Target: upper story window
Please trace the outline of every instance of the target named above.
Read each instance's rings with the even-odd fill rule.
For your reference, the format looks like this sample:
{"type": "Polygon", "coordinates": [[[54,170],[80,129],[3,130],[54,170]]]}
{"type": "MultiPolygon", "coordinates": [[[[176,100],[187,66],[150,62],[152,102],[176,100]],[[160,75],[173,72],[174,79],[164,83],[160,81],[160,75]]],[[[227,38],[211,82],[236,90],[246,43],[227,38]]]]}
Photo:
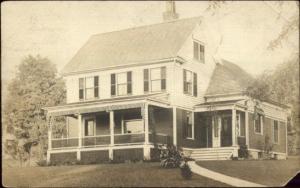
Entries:
{"type": "Polygon", "coordinates": [[[153,92],[162,91],[166,90],[166,67],[157,67],[159,68],[145,69],[144,70],[144,92],[149,92],[149,91],[153,92]]]}
{"type": "Polygon", "coordinates": [[[262,114],[257,114],[255,118],[254,116],[254,129],[255,133],[262,134],[263,134],[263,118],[264,118],[262,114]]]}
{"type": "Polygon", "coordinates": [[[273,123],[273,141],[274,143],[278,143],[279,139],[279,126],[278,121],[274,120],[273,123]]]}
{"type": "Polygon", "coordinates": [[[87,100],[90,99],[98,98],[99,96],[99,77],[97,76],[93,76],[95,77],[91,77],[79,78],[79,98],[80,100],[87,99],[87,100]]]}
{"type": "Polygon", "coordinates": [[[201,63],[205,63],[205,49],[204,45],[199,43],[199,42],[194,41],[193,43],[194,47],[194,59],[200,61],[201,63]]]}
{"type": "Polygon", "coordinates": [[[119,95],[117,96],[127,95],[132,93],[132,73],[130,70],[129,72],[125,72],[116,74],[111,74],[111,94],[112,96],[119,95]]]}
{"type": "Polygon", "coordinates": [[[183,72],[183,83],[184,93],[187,94],[195,96],[197,96],[197,74],[190,71],[184,69],[183,72]]]}

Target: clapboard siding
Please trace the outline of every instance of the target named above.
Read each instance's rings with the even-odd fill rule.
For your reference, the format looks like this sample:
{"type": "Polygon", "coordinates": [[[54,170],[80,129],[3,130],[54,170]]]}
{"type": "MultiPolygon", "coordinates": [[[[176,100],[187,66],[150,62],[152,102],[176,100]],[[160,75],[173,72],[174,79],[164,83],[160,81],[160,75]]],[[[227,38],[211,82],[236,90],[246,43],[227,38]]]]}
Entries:
{"type": "Polygon", "coordinates": [[[286,124],[283,122],[279,122],[279,141],[276,145],[273,141],[273,122],[274,120],[267,117],[264,117],[263,130],[263,134],[258,134],[254,132],[254,115],[253,113],[249,113],[249,145],[251,149],[254,149],[263,150],[265,141],[265,137],[268,136],[269,140],[273,147],[273,151],[278,152],[285,153],[286,151],[286,124]]]}

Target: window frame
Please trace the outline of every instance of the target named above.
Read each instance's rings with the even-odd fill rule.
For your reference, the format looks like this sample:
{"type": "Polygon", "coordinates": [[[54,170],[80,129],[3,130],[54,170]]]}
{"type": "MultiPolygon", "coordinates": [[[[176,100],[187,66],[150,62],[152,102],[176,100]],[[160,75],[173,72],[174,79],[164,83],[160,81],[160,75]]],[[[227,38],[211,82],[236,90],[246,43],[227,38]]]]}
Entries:
{"type": "Polygon", "coordinates": [[[144,93],[150,93],[161,92],[165,92],[167,89],[167,70],[166,66],[159,66],[161,67],[156,67],[143,69],[143,83],[144,93]],[[152,71],[156,69],[159,69],[160,73],[160,78],[158,79],[153,79],[151,75],[152,71]],[[154,91],[152,86],[152,82],[156,81],[155,82],[159,81],[160,83],[160,89],[154,91]],[[162,89],[163,85],[162,86],[163,79],[165,82],[165,87],[166,88],[162,89]],[[145,78],[145,72],[147,72],[147,78],[145,78]],[[163,68],[165,72],[164,76],[163,74],[163,68]],[[144,84],[148,84],[147,86],[144,84]],[[148,88],[145,88],[146,87],[148,88]]]}
{"type": "Polygon", "coordinates": [[[264,116],[263,115],[258,113],[260,125],[260,132],[257,132],[256,129],[256,122],[257,120],[256,121],[254,116],[254,133],[256,134],[263,135],[263,120],[264,116]]]}
{"type": "Polygon", "coordinates": [[[193,39],[193,59],[201,63],[205,64],[205,45],[204,43],[197,40],[193,39]],[[196,52],[195,43],[197,46],[197,56],[196,58],[196,53],[194,52],[196,52]],[[203,56],[202,54],[201,48],[202,46],[203,52],[203,56]]]}
{"type": "Polygon", "coordinates": [[[78,82],[79,86],[78,84],[78,88],[79,96],[78,94],[79,101],[86,101],[98,99],[100,98],[99,95],[99,77],[98,75],[95,75],[93,76],[79,77],[78,82]],[[91,78],[93,83],[92,86],[92,87],[87,88],[87,83],[86,85],[87,78],[91,78]],[[87,98],[87,90],[92,90],[92,93],[93,97],[89,98],[87,98]],[[95,84],[95,78],[98,77],[98,84],[96,87],[95,84]],[[98,91],[98,95],[96,98],[95,95],[95,89],[97,89],[98,91]],[[82,98],[80,98],[80,90],[84,91],[83,92],[82,94],[83,94],[82,98]],[[80,80],[83,80],[82,89],[80,86],[80,80]]]}
{"type": "Polygon", "coordinates": [[[279,144],[279,137],[280,133],[279,135],[280,128],[279,124],[280,125],[278,120],[273,120],[273,122],[272,126],[273,124],[272,128],[273,126],[272,130],[273,134],[272,135],[273,143],[275,144],[279,144]],[[275,122],[277,122],[277,142],[275,142],[275,122]]]}
{"type": "Polygon", "coordinates": [[[115,76],[115,83],[112,85],[110,86],[115,88],[115,95],[111,95],[112,97],[123,96],[127,96],[132,95],[133,92],[132,87],[133,83],[132,79],[132,71],[125,71],[123,72],[113,73],[110,75],[114,74],[115,76]],[[125,74],[125,76],[126,82],[124,83],[119,83],[118,75],[122,75],[120,74],[125,74]],[[121,95],[119,93],[119,87],[120,85],[124,85],[126,88],[126,93],[121,95]],[[128,73],[130,73],[131,75],[131,81],[128,81],[128,73]],[[131,86],[131,91],[129,94],[128,90],[128,87],[129,83],[131,86]]]}
{"type": "Polygon", "coordinates": [[[191,113],[191,119],[192,123],[190,124],[188,123],[188,119],[185,120],[187,120],[185,129],[186,134],[185,138],[188,139],[194,140],[195,136],[194,138],[194,113],[191,111],[187,111],[186,116],[187,118],[189,113],[190,115],[191,113]],[[191,137],[189,137],[188,132],[188,126],[191,126],[191,137]]]}
{"type": "Polygon", "coordinates": [[[183,75],[183,93],[186,95],[196,97],[198,96],[198,89],[198,85],[195,86],[195,78],[197,79],[196,82],[197,85],[198,83],[198,77],[197,73],[194,72],[186,69],[182,69],[184,70],[182,71],[186,73],[182,73],[185,75],[185,79],[183,75]],[[187,91],[185,91],[185,84],[190,83],[186,81],[188,80],[184,80],[187,78],[187,73],[191,73],[191,92],[188,92],[188,84],[187,87],[187,91]],[[196,89],[197,91],[193,91],[196,89]]]}

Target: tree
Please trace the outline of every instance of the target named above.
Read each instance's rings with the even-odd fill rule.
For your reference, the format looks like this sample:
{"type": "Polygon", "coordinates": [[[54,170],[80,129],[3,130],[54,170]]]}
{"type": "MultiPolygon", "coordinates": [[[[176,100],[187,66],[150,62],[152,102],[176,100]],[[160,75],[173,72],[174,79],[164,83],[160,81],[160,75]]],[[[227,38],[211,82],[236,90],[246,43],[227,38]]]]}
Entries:
{"type": "Polygon", "coordinates": [[[4,112],[4,120],[7,124],[7,130],[15,136],[18,143],[17,153],[18,157],[21,161],[29,158],[31,150],[31,146],[38,144],[40,152],[40,160],[44,155],[47,148],[47,127],[46,118],[42,108],[46,106],[54,106],[65,102],[65,86],[62,78],[57,78],[57,71],[55,65],[50,62],[47,58],[43,58],[38,55],[35,57],[29,55],[22,61],[18,68],[18,71],[14,79],[8,84],[8,95],[6,101],[4,112]],[[25,154],[29,155],[26,158],[25,154]]]}

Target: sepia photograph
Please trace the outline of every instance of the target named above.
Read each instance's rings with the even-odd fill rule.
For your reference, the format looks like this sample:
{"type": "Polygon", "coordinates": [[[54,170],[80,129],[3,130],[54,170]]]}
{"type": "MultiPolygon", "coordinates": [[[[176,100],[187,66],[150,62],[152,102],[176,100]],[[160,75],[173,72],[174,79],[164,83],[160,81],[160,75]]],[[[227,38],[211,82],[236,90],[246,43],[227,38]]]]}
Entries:
{"type": "Polygon", "coordinates": [[[2,1],[1,6],[1,80],[2,186],[7,187],[276,187],[300,185],[299,42],[299,1],[2,1]]]}

